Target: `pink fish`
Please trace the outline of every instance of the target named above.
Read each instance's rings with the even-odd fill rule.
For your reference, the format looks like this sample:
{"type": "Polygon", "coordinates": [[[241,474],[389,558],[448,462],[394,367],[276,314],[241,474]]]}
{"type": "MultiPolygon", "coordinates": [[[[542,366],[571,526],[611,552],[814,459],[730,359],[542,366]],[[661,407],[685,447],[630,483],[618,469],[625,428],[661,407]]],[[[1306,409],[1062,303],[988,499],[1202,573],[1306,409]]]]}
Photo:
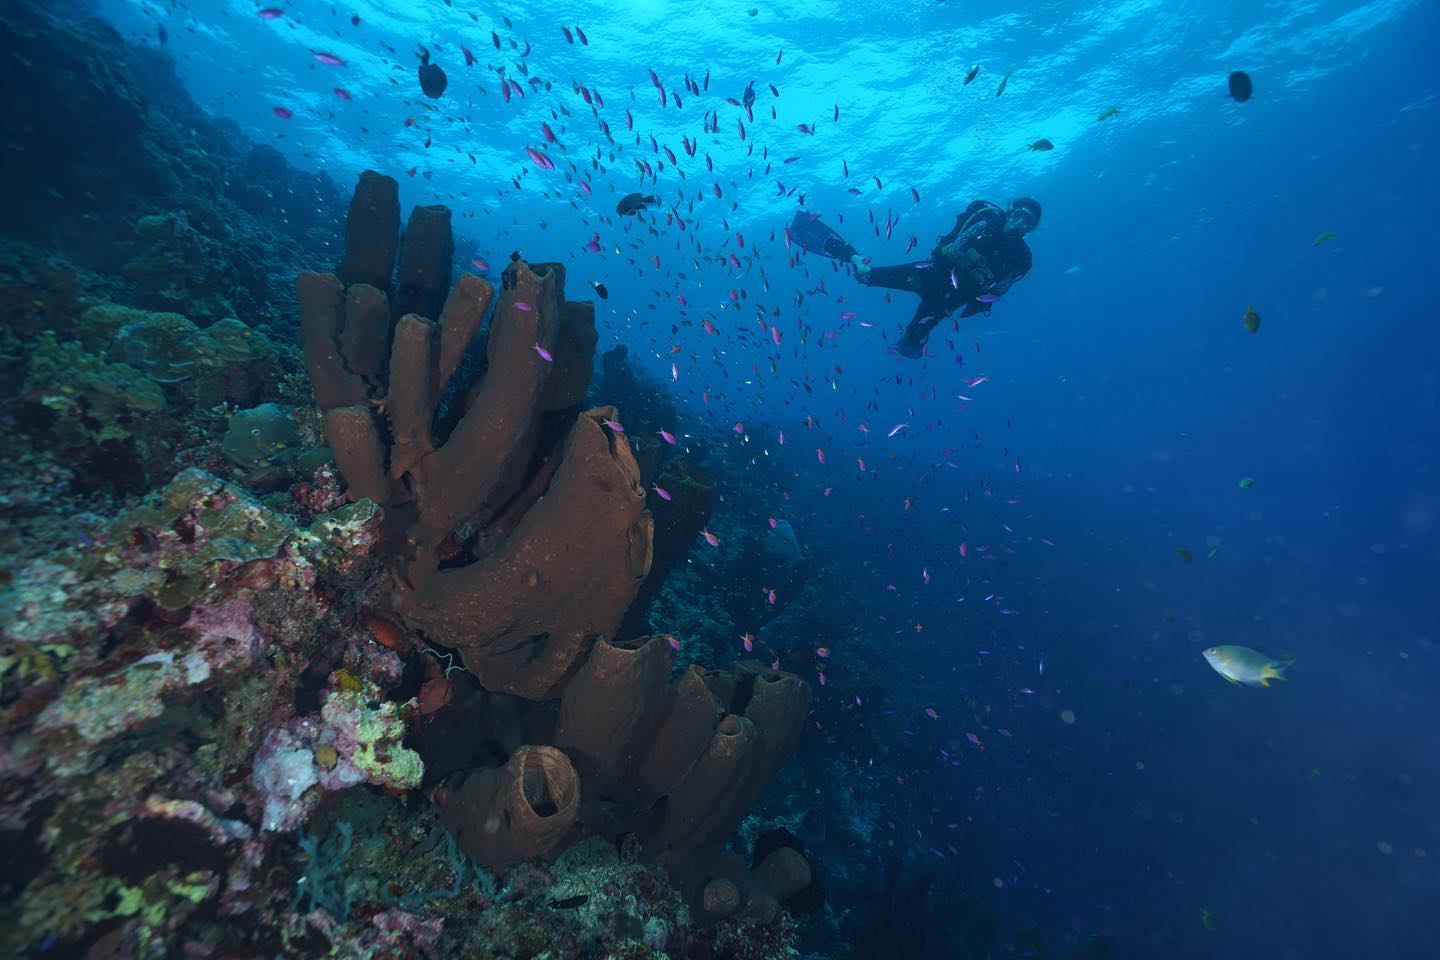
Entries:
{"type": "Polygon", "coordinates": [[[271,7],[258,11],[258,16],[263,19],[275,19],[283,16],[283,9],[276,7],[271,7]]]}
{"type": "Polygon", "coordinates": [[[283,106],[277,106],[272,108],[272,112],[278,117],[285,119],[289,119],[293,117],[293,111],[283,106]]]}
{"type": "Polygon", "coordinates": [[[753,646],[754,636],[748,631],[740,636],[745,652],[753,652],[753,646]]]}
{"type": "Polygon", "coordinates": [[[667,642],[672,649],[678,652],[681,648],[681,642],[671,634],[667,638],[667,642]]]}
{"type": "Polygon", "coordinates": [[[662,499],[666,501],[671,501],[672,497],[670,493],[657,485],[652,484],[652,488],[657,495],[662,499]]]}
{"type": "Polygon", "coordinates": [[[966,384],[968,388],[973,388],[991,379],[987,376],[982,375],[968,379],[966,384]]]}
{"type": "Polygon", "coordinates": [[[676,444],[676,439],[674,435],[663,428],[656,432],[667,444],[674,445],[676,444]]]}
{"type": "Polygon", "coordinates": [[[545,140],[549,142],[556,142],[556,137],[552,129],[547,122],[542,122],[542,134],[545,140]]]}
{"type": "Polygon", "coordinates": [[[553,356],[550,352],[537,343],[533,345],[535,352],[544,360],[548,362],[553,362],[553,356]]]}
{"type": "Polygon", "coordinates": [[[733,426],[734,432],[740,435],[743,435],[745,431],[744,422],[736,422],[733,426]]]}
{"type": "Polygon", "coordinates": [[[513,305],[515,308],[523,312],[530,312],[534,309],[531,304],[524,302],[516,301],[513,305]]]}
{"type": "Polygon", "coordinates": [[[827,682],[826,674],[822,671],[817,671],[817,681],[821,686],[825,686],[827,682]]]}
{"type": "Polygon", "coordinates": [[[771,326],[771,333],[773,341],[777,346],[781,345],[782,339],[782,334],[778,326],[771,326]]]}
{"type": "Polygon", "coordinates": [[[824,450],[820,448],[816,448],[817,461],[822,465],[826,463],[826,456],[824,450]]]}
{"type": "Polygon", "coordinates": [[[541,169],[551,170],[555,169],[553,161],[547,156],[541,152],[527,145],[525,151],[534,164],[541,169]]]}
{"type": "Polygon", "coordinates": [[[892,438],[902,430],[909,426],[906,422],[894,425],[887,434],[887,438],[892,438]]]}
{"type": "Polygon", "coordinates": [[[816,648],[815,652],[816,656],[822,659],[828,659],[830,655],[830,651],[828,647],[821,646],[816,648]]]}
{"type": "Polygon", "coordinates": [[[702,529],[701,533],[709,545],[713,547],[717,547],[720,545],[720,541],[718,537],[706,529],[702,529]]]}
{"type": "Polygon", "coordinates": [[[678,382],[678,367],[676,363],[672,362],[672,382],[678,382]]]}
{"type": "Polygon", "coordinates": [[[768,604],[773,605],[776,603],[776,591],[772,588],[762,588],[766,596],[768,604]]]}
{"type": "Polygon", "coordinates": [[[625,432],[623,426],[617,421],[610,419],[603,419],[601,422],[604,427],[616,432],[625,432]]]}
{"type": "Polygon", "coordinates": [[[488,272],[490,268],[487,262],[478,258],[472,258],[472,266],[483,272],[488,272]]]}
{"type": "Polygon", "coordinates": [[[587,244],[588,249],[593,252],[601,252],[602,247],[599,241],[599,237],[598,233],[595,233],[587,244]]]}
{"type": "Polygon", "coordinates": [[[334,88],[333,92],[340,98],[347,101],[352,100],[351,94],[343,88],[334,88]]]}
{"type": "Polygon", "coordinates": [[[461,48],[464,59],[467,66],[473,65],[476,61],[474,54],[466,47],[462,43],[461,48]]]}
{"type": "Polygon", "coordinates": [[[314,52],[313,55],[315,60],[323,64],[335,66],[345,66],[344,60],[332,54],[324,52],[314,52]]]}
{"type": "Polygon", "coordinates": [[[772,517],[768,519],[769,526],[773,529],[778,529],[778,521],[776,518],[772,517]]]}
{"type": "Polygon", "coordinates": [[[939,712],[933,707],[926,707],[924,713],[932,719],[939,719],[939,712]]]}
{"type": "Polygon", "coordinates": [[[996,302],[1000,297],[994,294],[986,293],[976,297],[976,301],[987,304],[996,302]]]}

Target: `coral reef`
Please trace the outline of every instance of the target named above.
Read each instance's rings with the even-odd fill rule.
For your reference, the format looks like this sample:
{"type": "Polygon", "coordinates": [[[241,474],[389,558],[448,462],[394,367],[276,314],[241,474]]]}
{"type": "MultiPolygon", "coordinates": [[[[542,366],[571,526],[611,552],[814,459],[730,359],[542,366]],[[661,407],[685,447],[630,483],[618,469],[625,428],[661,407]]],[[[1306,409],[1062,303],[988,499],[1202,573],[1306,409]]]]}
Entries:
{"type": "Polygon", "coordinates": [[[190,100],[168,54],[157,48],[127,44],[111,27],[68,6],[17,0],[0,9],[0,84],[14,93],[0,122],[7,145],[5,178],[0,178],[0,201],[7,213],[7,233],[33,246],[62,251],[74,264],[109,275],[108,296],[151,309],[180,311],[202,326],[227,317],[241,317],[252,328],[287,327],[294,313],[291,278],[296,264],[320,264],[344,214],[340,194],[330,179],[293,170],[272,147],[252,145],[231,122],[214,120],[190,100]]]}
{"type": "Polygon", "coordinates": [[[91,305],[61,326],[74,339],[61,340],[52,330],[38,332],[27,348],[22,394],[25,402],[18,427],[29,434],[45,438],[74,465],[80,485],[139,493],[172,472],[178,451],[202,439],[204,431],[221,429],[228,407],[272,393],[280,354],[267,338],[231,317],[200,329],[182,314],[149,312],[111,303],[91,305]]]}

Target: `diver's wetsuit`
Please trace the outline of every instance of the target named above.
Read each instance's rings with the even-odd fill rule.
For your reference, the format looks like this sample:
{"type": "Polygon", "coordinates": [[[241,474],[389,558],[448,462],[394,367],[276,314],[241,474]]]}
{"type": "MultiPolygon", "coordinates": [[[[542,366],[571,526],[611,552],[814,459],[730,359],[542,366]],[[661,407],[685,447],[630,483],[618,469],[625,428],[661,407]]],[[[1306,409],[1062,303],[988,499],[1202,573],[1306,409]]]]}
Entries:
{"type": "Polygon", "coordinates": [[[897,347],[903,356],[921,357],[930,330],[946,317],[960,308],[962,317],[989,311],[991,305],[975,299],[984,293],[999,297],[1028,272],[1033,258],[1024,238],[1005,232],[1005,211],[988,201],[974,201],[957,219],[952,231],[940,239],[929,261],[873,268],[858,281],[865,285],[918,292],[921,301],[897,347]]]}

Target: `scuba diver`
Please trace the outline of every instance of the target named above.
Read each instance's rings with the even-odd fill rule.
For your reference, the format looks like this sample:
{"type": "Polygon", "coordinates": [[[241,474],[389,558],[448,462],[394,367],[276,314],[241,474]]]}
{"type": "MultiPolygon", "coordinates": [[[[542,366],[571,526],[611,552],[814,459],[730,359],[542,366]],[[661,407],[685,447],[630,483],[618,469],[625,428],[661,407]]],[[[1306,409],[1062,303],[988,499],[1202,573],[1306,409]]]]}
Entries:
{"type": "Polygon", "coordinates": [[[988,201],[975,200],[957,218],[953,230],[938,239],[929,261],[870,268],[852,245],[810,213],[798,212],[791,224],[791,238],[813,252],[851,265],[860,284],[916,292],[921,300],[896,349],[902,356],[912,359],[922,357],[931,329],[958,309],[962,318],[990,310],[992,305],[1029,271],[1033,256],[1023,237],[1038,226],[1042,209],[1035,199],[1022,197],[1012,201],[1007,211],[988,201]]]}

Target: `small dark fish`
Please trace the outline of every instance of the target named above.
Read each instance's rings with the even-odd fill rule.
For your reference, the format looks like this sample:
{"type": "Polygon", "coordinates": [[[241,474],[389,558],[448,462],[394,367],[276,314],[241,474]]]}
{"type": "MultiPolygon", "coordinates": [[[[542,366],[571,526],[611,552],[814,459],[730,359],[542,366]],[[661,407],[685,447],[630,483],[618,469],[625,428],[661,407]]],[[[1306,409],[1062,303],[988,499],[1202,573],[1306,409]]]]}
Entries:
{"type": "Polygon", "coordinates": [[[977,77],[981,67],[977,64],[971,67],[967,72],[961,86],[968,85],[977,77]]]}
{"type": "Polygon", "coordinates": [[[1005,74],[1000,83],[995,95],[997,97],[1001,96],[1006,88],[1008,80],[1013,72],[1013,69],[1005,74]]]}
{"type": "Polygon", "coordinates": [[[608,291],[603,282],[591,281],[590,284],[598,296],[603,300],[608,299],[608,291]]]}
{"type": "Polygon", "coordinates": [[[1180,560],[1187,564],[1193,562],[1193,555],[1191,551],[1185,548],[1176,548],[1176,553],[1180,560]]]}
{"type": "Polygon", "coordinates": [[[1252,305],[1247,305],[1242,318],[1242,322],[1247,332],[1253,334],[1257,333],[1260,327],[1261,319],[1259,314],[1252,305]]]}
{"type": "Polygon", "coordinates": [[[1252,81],[1244,71],[1234,71],[1229,75],[1228,82],[1229,92],[1236,101],[1243,102],[1249,99],[1253,91],[1252,81]]]}
{"type": "Polygon", "coordinates": [[[754,90],[754,80],[749,82],[742,96],[742,105],[748,110],[752,107],[755,101],[756,97],[754,90]]]}
{"type": "Polygon", "coordinates": [[[626,216],[636,214],[647,206],[659,203],[659,199],[652,195],[643,195],[639,193],[631,193],[622,198],[617,204],[616,209],[618,215],[626,216]]]}
{"type": "Polygon", "coordinates": [[[552,900],[550,906],[553,908],[562,910],[575,909],[583,905],[588,902],[589,895],[581,894],[562,899],[552,900]]]}
{"type": "Polygon", "coordinates": [[[418,72],[419,80],[422,91],[427,97],[434,99],[441,97],[444,93],[448,84],[448,80],[443,70],[438,65],[430,63],[430,54],[426,48],[420,47],[419,55],[421,62],[418,72]]]}
{"type": "Polygon", "coordinates": [[[1047,139],[1041,138],[1030,144],[1027,148],[1031,151],[1038,151],[1042,152],[1052,150],[1054,147],[1053,143],[1047,139]]]}

